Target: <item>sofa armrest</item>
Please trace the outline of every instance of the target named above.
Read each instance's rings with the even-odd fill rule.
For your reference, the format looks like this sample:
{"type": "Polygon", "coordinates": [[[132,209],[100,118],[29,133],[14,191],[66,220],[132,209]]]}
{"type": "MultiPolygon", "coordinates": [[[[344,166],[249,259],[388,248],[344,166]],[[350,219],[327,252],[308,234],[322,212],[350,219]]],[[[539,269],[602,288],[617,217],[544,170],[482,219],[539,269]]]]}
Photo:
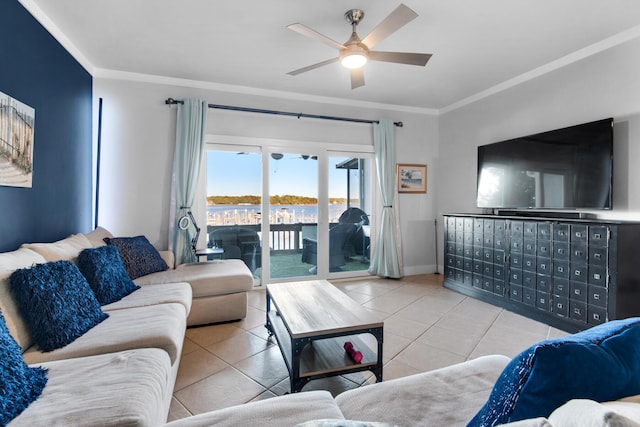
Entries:
{"type": "Polygon", "coordinates": [[[175,267],[175,257],[173,252],[168,250],[166,251],[158,251],[163,260],[166,262],[170,269],[176,268],[175,267]]]}
{"type": "Polygon", "coordinates": [[[438,369],[382,382],[346,391],[336,396],[335,400],[346,419],[363,420],[372,420],[396,424],[400,426],[453,426],[466,425],[484,404],[492,391],[493,386],[505,367],[510,362],[510,358],[502,355],[490,355],[438,369]],[[390,402],[383,405],[379,402],[390,402]]]}

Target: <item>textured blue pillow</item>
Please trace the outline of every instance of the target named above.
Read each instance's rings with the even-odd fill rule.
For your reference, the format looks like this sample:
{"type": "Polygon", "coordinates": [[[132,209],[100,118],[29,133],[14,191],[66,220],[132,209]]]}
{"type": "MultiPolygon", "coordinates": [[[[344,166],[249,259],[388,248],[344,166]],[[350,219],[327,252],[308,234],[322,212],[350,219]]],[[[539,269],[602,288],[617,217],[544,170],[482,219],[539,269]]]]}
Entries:
{"type": "Polygon", "coordinates": [[[134,237],[103,238],[108,245],[112,245],[117,248],[125,268],[129,276],[132,280],[142,276],[156,272],[168,270],[167,265],[158,252],[144,236],[138,236],[134,237]]]}
{"type": "Polygon", "coordinates": [[[28,326],[34,341],[39,347],[41,351],[47,352],[66,346],[109,316],[101,311],[100,305],[86,280],[75,265],[69,261],[59,261],[42,264],[37,264],[31,267],[14,271],[9,278],[12,293],[16,301],[20,313],[28,326]]]}
{"type": "Polygon", "coordinates": [[[537,417],[547,417],[557,408],[572,399],[588,399],[602,402],[614,400],[640,393],[640,358],[637,353],[640,348],[640,317],[611,321],[570,336],[543,341],[532,346],[518,355],[507,365],[495,384],[487,402],[469,423],[467,427],[492,426],[537,417]]]}
{"type": "Polygon", "coordinates": [[[119,300],[140,288],[130,278],[125,269],[116,247],[111,245],[107,245],[97,248],[86,249],[80,252],[78,259],[79,268],[81,272],[86,278],[98,301],[102,305],[110,304],[119,300]]]}
{"type": "Polygon", "coordinates": [[[21,413],[34,401],[40,396],[47,382],[46,369],[39,367],[29,367],[24,361],[21,349],[10,333],[6,325],[4,317],[0,311],[0,425],[4,426],[21,413]]]}

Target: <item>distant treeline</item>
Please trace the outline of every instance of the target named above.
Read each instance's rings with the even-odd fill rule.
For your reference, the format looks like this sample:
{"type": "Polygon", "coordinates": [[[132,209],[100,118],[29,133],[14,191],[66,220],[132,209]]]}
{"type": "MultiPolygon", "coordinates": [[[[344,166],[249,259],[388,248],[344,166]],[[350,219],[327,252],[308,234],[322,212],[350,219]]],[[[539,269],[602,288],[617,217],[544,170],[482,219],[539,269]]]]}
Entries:
{"type": "MultiPolygon", "coordinates": [[[[233,205],[246,204],[257,205],[261,204],[260,196],[252,195],[243,195],[239,196],[208,196],[207,201],[208,205],[233,205]]],[[[292,195],[275,195],[270,197],[270,204],[275,205],[313,205],[318,203],[317,198],[307,197],[292,195]]],[[[329,201],[332,204],[347,204],[346,198],[330,198],[329,201]]]]}

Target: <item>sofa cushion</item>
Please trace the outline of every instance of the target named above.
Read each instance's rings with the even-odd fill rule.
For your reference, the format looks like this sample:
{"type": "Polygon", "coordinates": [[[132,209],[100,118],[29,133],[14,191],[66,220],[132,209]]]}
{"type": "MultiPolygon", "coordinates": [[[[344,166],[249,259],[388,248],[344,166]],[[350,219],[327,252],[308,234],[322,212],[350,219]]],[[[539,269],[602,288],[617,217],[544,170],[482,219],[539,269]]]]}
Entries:
{"type": "Polygon", "coordinates": [[[115,237],[106,229],[99,226],[89,233],[85,234],[85,236],[95,248],[104,246],[106,245],[105,238],[111,238],[115,237]]]}
{"type": "Polygon", "coordinates": [[[105,242],[109,245],[113,245],[117,248],[126,270],[131,279],[135,279],[142,276],[156,272],[167,270],[168,266],[162,257],[145,236],[136,236],[134,237],[104,238],[105,242]]]}
{"type": "Polygon", "coordinates": [[[91,242],[82,234],[74,234],[64,239],[51,243],[34,243],[24,244],[20,247],[30,249],[42,255],[46,260],[50,262],[62,260],[67,260],[77,263],[77,257],[81,250],[92,247],[91,242]]]}
{"type": "Polygon", "coordinates": [[[536,417],[538,418],[533,418],[517,421],[510,423],[504,424],[500,424],[500,427],[555,427],[550,424],[549,419],[542,417],[536,417]]]}
{"type": "Polygon", "coordinates": [[[271,427],[293,426],[299,423],[312,419],[330,418],[339,419],[344,418],[340,410],[331,395],[328,391],[309,391],[270,398],[266,400],[258,401],[222,409],[185,418],[169,423],[166,427],[207,427],[211,426],[222,427],[252,426],[271,427]]]}
{"type": "Polygon", "coordinates": [[[190,312],[192,304],[192,297],[191,286],[187,283],[174,283],[150,285],[143,286],[133,293],[116,302],[102,306],[103,311],[110,311],[136,307],[141,307],[169,303],[176,303],[180,304],[184,307],[186,316],[190,312]]]}
{"type": "Polygon", "coordinates": [[[39,351],[34,347],[29,348],[24,354],[25,361],[29,364],[109,353],[139,348],[159,348],[168,353],[172,364],[178,359],[185,333],[186,323],[184,306],[178,304],[160,304],[155,306],[141,307],[111,311],[107,319],[65,347],[47,353],[39,351]]]}
{"type": "Polygon", "coordinates": [[[400,427],[395,424],[379,422],[367,421],[362,421],[339,419],[323,419],[319,420],[313,420],[298,424],[294,427],[400,427]]]}
{"type": "Polygon", "coordinates": [[[589,399],[573,399],[553,411],[549,417],[549,421],[553,427],[640,427],[640,405],[635,403],[621,402],[610,402],[602,404],[589,399]]]}
{"type": "Polygon", "coordinates": [[[78,265],[81,272],[86,278],[98,301],[102,305],[110,304],[119,300],[137,290],[139,286],[135,285],[128,275],[121,260],[116,246],[106,245],[98,248],[85,249],[78,255],[78,265]]]}
{"type": "Polygon", "coordinates": [[[40,365],[48,369],[49,382],[40,398],[10,424],[11,427],[24,426],[28,427],[39,426],[157,426],[165,424],[167,394],[171,393],[171,366],[170,359],[165,351],[157,349],[137,349],[126,351],[45,363],[40,365]]]}
{"type": "Polygon", "coordinates": [[[46,369],[27,366],[23,358],[21,349],[11,335],[1,312],[0,313],[0,391],[0,425],[4,426],[28,407],[34,401],[39,397],[47,382],[46,369]]]}
{"type": "Polygon", "coordinates": [[[394,423],[400,426],[463,426],[483,404],[489,395],[494,383],[510,360],[507,356],[495,355],[481,357],[470,361],[427,372],[373,384],[344,392],[335,398],[345,418],[358,420],[394,423]]]}
{"type": "Polygon", "coordinates": [[[23,248],[10,252],[0,253],[0,309],[4,315],[6,323],[12,335],[23,350],[25,350],[33,344],[33,340],[29,331],[28,327],[20,313],[10,289],[9,277],[16,269],[25,268],[40,263],[45,263],[46,261],[41,255],[29,249],[23,248]]]}
{"type": "Polygon", "coordinates": [[[193,298],[206,297],[249,291],[253,286],[253,276],[242,260],[217,260],[204,263],[189,263],[179,265],[176,269],[148,275],[135,280],[136,284],[140,285],[160,283],[188,282],[192,285],[193,298]]]}
{"type": "Polygon", "coordinates": [[[42,351],[48,352],[69,344],[108,317],[102,310],[89,285],[76,266],[71,261],[56,261],[14,271],[10,277],[11,290],[19,308],[20,313],[25,320],[33,337],[34,341],[42,351]]]}
{"type": "Polygon", "coordinates": [[[637,349],[640,345],[640,317],[611,321],[570,336],[543,341],[532,346],[515,357],[505,369],[496,383],[489,398],[483,407],[470,422],[468,426],[486,426],[538,417],[548,417],[553,410],[572,399],[580,398],[601,401],[615,400],[640,393],[640,360],[637,356],[637,349]]]}

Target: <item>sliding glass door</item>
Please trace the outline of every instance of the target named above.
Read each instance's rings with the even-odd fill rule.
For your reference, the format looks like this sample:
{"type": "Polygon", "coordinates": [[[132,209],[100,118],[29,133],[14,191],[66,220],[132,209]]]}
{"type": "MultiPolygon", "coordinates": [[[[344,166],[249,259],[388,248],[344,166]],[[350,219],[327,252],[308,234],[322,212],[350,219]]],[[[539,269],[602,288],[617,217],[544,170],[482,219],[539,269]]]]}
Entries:
{"type": "Polygon", "coordinates": [[[223,148],[210,144],[206,157],[207,231],[207,246],[220,249],[208,259],[241,259],[252,270],[256,284],[310,278],[350,277],[365,274],[369,266],[369,226],[371,210],[371,184],[372,158],[368,153],[348,152],[333,152],[326,149],[309,152],[296,151],[284,146],[251,146],[227,145],[223,148]]]}
{"type": "Polygon", "coordinates": [[[328,247],[329,273],[361,271],[369,269],[369,261],[370,241],[369,237],[371,204],[370,195],[371,182],[370,175],[372,160],[361,155],[347,156],[341,153],[329,156],[328,167],[328,181],[329,243],[328,247]]]}
{"type": "Polygon", "coordinates": [[[262,262],[262,178],[261,173],[262,165],[261,151],[253,147],[242,147],[239,151],[208,150],[206,158],[207,196],[206,204],[207,224],[207,247],[219,249],[215,253],[209,256],[209,260],[218,259],[242,259],[253,273],[257,285],[260,281],[262,262]]]}
{"type": "Polygon", "coordinates": [[[313,155],[285,152],[271,152],[268,157],[269,167],[268,171],[269,191],[269,219],[268,223],[270,240],[270,280],[276,280],[286,278],[317,275],[317,254],[318,246],[317,235],[318,213],[318,157],[313,155]]]}

